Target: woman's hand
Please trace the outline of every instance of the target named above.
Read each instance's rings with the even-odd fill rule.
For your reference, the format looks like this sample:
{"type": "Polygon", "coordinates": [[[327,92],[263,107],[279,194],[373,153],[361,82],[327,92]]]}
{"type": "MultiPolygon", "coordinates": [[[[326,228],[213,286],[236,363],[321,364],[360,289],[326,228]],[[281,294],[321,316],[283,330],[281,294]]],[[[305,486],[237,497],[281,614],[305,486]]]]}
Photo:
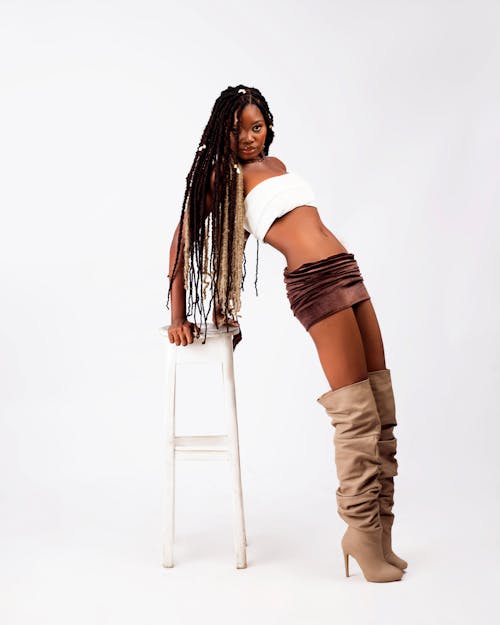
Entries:
{"type": "Polygon", "coordinates": [[[199,327],[184,317],[179,319],[173,319],[171,324],[168,329],[168,334],[170,343],[174,343],[178,346],[181,345],[186,346],[189,342],[189,344],[193,343],[193,330],[199,335],[200,331],[199,327]]]}

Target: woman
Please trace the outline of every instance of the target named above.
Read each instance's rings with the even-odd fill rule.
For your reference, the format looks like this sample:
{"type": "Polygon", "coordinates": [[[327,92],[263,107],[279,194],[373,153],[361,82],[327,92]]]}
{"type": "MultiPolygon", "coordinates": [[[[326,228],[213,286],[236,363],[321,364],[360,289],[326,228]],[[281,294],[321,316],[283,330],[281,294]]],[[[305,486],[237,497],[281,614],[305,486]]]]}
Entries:
{"type": "MultiPolygon", "coordinates": [[[[170,342],[185,346],[201,335],[196,314],[200,313],[205,325],[212,303],[214,323],[237,324],[245,272],[244,247],[249,234],[279,250],[285,256],[284,280],[292,311],[312,337],[330,388],[316,400],[325,408],[334,428],[335,459],[339,484],[336,493],[339,514],[348,525],[341,542],[347,577],[349,554],[356,559],[368,581],[381,582],[400,580],[407,563],[392,552],[391,538],[394,477],[397,473],[396,442],[393,431],[396,422],[390,370],[386,368],[382,339],[376,315],[355,259],[321,220],[311,187],[300,175],[286,170],[286,164],[267,153],[274,137],[272,114],[265,99],[258,89],[240,85],[224,89],[215,103],[188,176],[182,211],[170,248],[169,288],[167,300],[172,296],[170,342]],[[205,311],[204,300],[209,285],[211,294],[209,310],[205,311]],[[189,295],[189,309],[186,314],[186,291],[189,295]],[[186,319],[193,311],[195,316],[194,323],[186,319]]],[[[241,339],[241,330],[233,346],[241,339]]]]}

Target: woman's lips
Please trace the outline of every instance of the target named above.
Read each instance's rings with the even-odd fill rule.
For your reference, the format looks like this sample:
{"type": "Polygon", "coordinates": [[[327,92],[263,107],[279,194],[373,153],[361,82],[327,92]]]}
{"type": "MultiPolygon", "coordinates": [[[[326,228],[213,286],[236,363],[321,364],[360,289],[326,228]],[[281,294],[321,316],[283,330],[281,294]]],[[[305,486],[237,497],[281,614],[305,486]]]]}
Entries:
{"type": "Polygon", "coordinates": [[[251,148],[242,148],[242,151],[246,153],[249,152],[253,152],[256,148],[256,146],[255,146],[251,148]]]}

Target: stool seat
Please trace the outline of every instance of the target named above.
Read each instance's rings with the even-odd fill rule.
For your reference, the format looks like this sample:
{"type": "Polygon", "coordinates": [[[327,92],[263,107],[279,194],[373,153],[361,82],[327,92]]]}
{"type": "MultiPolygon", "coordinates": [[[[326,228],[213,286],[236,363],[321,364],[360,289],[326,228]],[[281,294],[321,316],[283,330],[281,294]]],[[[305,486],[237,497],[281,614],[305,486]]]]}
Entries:
{"type": "Polygon", "coordinates": [[[200,338],[193,337],[193,343],[184,346],[171,343],[168,337],[168,326],[160,327],[160,334],[166,338],[166,379],[167,413],[166,466],[164,501],[164,521],[163,567],[171,568],[174,566],[173,549],[175,529],[175,460],[227,460],[230,468],[232,479],[234,544],[236,557],[236,569],[247,568],[246,551],[246,536],[241,479],[233,354],[232,336],[240,331],[237,326],[222,325],[217,328],[214,323],[200,326],[200,338]],[[227,434],[221,434],[186,436],[177,436],[175,431],[176,393],[176,370],[178,364],[201,363],[214,362],[221,365],[222,381],[222,399],[227,426],[227,434]],[[206,329],[206,343],[202,343],[206,329]]]}

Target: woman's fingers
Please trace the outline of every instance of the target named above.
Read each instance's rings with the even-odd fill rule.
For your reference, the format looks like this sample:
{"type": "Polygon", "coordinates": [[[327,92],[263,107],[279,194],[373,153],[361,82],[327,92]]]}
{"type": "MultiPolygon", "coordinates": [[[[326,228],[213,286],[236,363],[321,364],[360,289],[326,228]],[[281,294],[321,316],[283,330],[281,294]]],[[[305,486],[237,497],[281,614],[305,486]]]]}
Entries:
{"type": "MultiPolygon", "coordinates": [[[[198,325],[192,322],[186,320],[181,323],[174,323],[169,327],[168,332],[170,343],[174,343],[178,346],[183,345],[192,344],[195,337],[200,337],[200,329],[198,325]]],[[[238,321],[228,319],[227,324],[231,326],[239,326],[238,321]]],[[[225,323],[224,318],[221,314],[218,318],[218,325],[225,323]]]]}
{"type": "Polygon", "coordinates": [[[195,334],[200,335],[200,330],[198,325],[192,322],[184,321],[183,323],[171,326],[169,330],[169,338],[171,343],[174,343],[178,346],[185,346],[193,343],[195,334]]]}
{"type": "Polygon", "coordinates": [[[171,343],[175,343],[178,346],[186,343],[183,343],[183,339],[185,340],[182,330],[177,329],[173,329],[173,330],[169,332],[169,336],[170,340],[171,343]]]}
{"type": "Polygon", "coordinates": [[[187,326],[185,326],[185,333],[187,340],[188,343],[192,343],[195,335],[199,335],[200,334],[200,330],[198,325],[193,322],[187,322],[187,326]]]}
{"type": "Polygon", "coordinates": [[[182,345],[186,346],[185,345],[193,343],[193,328],[194,324],[191,322],[186,321],[183,325],[182,332],[183,330],[181,338],[182,344],[182,345]]]}

